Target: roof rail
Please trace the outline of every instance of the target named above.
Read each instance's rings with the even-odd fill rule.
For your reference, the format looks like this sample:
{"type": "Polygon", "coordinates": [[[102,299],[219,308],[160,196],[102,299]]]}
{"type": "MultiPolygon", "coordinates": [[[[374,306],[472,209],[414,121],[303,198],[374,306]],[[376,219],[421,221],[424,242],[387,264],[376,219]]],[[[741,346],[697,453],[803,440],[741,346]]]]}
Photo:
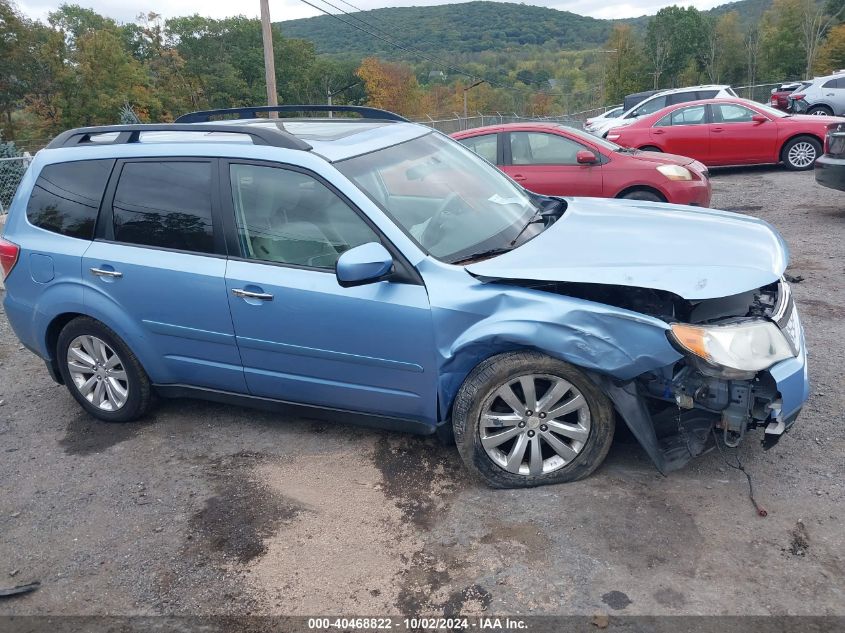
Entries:
{"type": "Polygon", "coordinates": [[[96,145],[139,143],[141,133],[150,132],[190,132],[239,134],[249,136],[254,144],[307,151],[313,148],[309,144],[294,136],[279,129],[244,125],[201,125],[172,123],[174,124],[142,124],[87,127],[68,130],[55,137],[45,148],[49,149],[63,147],[83,146],[94,143],[91,137],[103,134],[117,133],[117,137],[109,143],[103,142],[96,145]]]}
{"type": "Polygon", "coordinates": [[[187,113],[177,118],[175,123],[188,123],[209,122],[212,116],[236,114],[241,119],[257,118],[258,113],[279,112],[348,112],[357,113],[364,119],[388,121],[409,122],[406,118],[392,112],[380,109],[360,106],[338,105],[281,105],[277,106],[262,106],[219,109],[187,113]]]}

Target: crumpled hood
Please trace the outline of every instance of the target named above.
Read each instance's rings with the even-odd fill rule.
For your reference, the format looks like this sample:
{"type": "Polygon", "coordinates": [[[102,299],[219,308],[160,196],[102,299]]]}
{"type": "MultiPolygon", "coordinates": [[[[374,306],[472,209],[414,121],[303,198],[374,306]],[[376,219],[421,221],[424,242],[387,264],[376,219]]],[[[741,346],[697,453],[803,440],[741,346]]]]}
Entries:
{"type": "Polygon", "coordinates": [[[722,211],[658,203],[587,198],[567,198],[568,207],[564,215],[547,230],[512,251],[466,266],[468,272],[481,278],[596,283],[641,287],[669,291],[689,300],[715,298],[733,295],[769,284],[780,278],[788,264],[788,249],[783,239],[768,223],[755,218],[722,211]]]}

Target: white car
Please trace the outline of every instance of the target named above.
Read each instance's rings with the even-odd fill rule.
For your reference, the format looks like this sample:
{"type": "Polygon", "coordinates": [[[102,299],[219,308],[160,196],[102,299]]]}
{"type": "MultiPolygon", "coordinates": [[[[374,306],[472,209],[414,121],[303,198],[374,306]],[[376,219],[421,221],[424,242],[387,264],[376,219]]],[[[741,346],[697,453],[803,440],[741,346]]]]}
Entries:
{"type": "Polygon", "coordinates": [[[736,94],[729,85],[702,85],[662,91],[643,100],[617,117],[600,120],[595,123],[585,126],[585,130],[599,137],[606,137],[607,132],[612,128],[623,127],[632,123],[638,119],[670,105],[703,99],[720,98],[737,98],[736,94]]]}
{"type": "Polygon", "coordinates": [[[615,119],[624,113],[624,106],[617,106],[609,109],[600,115],[586,119],[585,123],[585,127],[595,125],[598,123],[611,119],[615,119]]]}

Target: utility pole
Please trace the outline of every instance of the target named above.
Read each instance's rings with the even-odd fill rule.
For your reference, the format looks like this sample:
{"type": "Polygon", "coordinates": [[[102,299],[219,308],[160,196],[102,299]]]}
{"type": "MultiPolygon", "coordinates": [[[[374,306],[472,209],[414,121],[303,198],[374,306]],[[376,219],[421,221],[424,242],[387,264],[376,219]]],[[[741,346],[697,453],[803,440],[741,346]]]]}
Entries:
{"type": "MultiPolygon", "coordinates": [[[[269,10],[269,0],[260,0],[260,7],[264,58],[267,101],[267,106],[274,106],[278,105],[274,55],[272,37],[272,29],[269,10]]],[[[278,112],[269,113],[270,118],[278,118],[278,112]]]]}

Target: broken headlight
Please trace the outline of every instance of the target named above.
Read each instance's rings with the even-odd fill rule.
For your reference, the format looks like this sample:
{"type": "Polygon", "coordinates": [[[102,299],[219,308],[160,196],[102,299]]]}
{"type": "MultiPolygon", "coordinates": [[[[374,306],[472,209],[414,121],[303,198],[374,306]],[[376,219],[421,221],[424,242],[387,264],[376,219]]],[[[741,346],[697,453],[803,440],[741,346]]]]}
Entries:
{"type": "Polygon", "coordinates": [[[789,344],[778,327],[770,321],[753,320],[720,325],[700,326],[678,323],[671,325],[671,335],[675,342],[685,350],[713,365],[743,371],[760,371],[768,368],[777,362],[794,356],[789,344]]]}

